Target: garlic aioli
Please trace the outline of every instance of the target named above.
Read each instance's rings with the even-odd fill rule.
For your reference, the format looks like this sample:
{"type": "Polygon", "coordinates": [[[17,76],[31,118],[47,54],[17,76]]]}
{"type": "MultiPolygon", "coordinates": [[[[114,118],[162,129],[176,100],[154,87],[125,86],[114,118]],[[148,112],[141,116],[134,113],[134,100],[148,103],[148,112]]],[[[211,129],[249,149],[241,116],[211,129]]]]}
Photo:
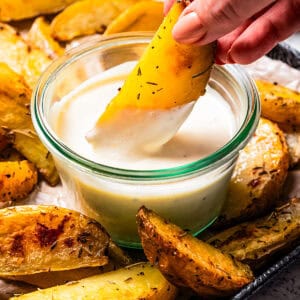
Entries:
{"type": "Polygon", "coordinates": [[[114,127],[106,131],[98,128],[91,130],[111,99],[117,94],[127,76],[137,62],[127,62],[110,69],[86,81],[58,102],[53,105],[51,115],[52,122],[54,130],[67,146],[80,155],[95,162],[109,166],[126,169],[145,170],[161,169],[179,166],[196,161],[214,152],[228,142],[236,132],[237,126],[234,115],[228,103],[214,90],[208,86],[205,95],[198,101],[168,110],[155,110],[123,111],[114,127]],[[116,138],[111,130],[121,131],[116,138]],[[93,139],[87,138],[93,134],[93,139]],[[152,137],[161,137],[156,140],[152,137]]]}

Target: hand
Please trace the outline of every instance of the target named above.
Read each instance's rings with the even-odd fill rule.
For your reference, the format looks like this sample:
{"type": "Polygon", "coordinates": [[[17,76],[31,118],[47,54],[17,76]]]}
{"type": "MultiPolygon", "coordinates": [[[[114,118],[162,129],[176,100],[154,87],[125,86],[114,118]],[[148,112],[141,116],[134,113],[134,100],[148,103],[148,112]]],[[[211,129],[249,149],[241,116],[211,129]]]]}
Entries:
{"type": "MultiPolygon", "coordinates": [[[[186,7],[173,30],[173,37],[179,42],[189,44],[197,44],[202,45],[217,40],[218,43],[216,59],[217,63],[232,63],[247,64],[254,61],[268,52],[279,42],[285,39],[298,30],[300,30],[300,0],[195,0],[186,7]]],[[[171,6],[177,0],[165,0],[165,13],[167,13],[171,6]]]]}

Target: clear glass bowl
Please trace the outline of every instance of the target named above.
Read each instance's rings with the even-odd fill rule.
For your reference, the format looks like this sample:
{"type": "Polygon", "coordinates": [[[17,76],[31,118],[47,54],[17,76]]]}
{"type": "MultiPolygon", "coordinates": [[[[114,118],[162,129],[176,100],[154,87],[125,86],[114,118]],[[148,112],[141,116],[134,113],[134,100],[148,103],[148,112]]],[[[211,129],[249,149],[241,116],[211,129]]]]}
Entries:
{"type": "Polygon", "coordinates": [[[209,83],[211,87],[219,92],[229,104],[234,114],[238,128],[233,138],[225,145],[210,155],[194,162],[178,167],[155,170],[131,170],[115,168],[93,162],[77,154],[60,140],[51,126],[51,108],[54,103],[60,100],[80,84],[95,75],[103,71],[126,61],[138,60],[151,38],[152,34],[140,33],[114,35],[101,40],[88,43],[76,48],[54,62],[42,76],[33,95],[32,108],[32,119],[37,132],[41,140],[53,155],[65,189],[68,195],[65,200],[68,207],[75,209],[99,221],[111,235],[113,240],[126,247],[140,247],[135,218],[138,208],[144,205],[154,210],[195,235],[202,231],[218,217],[226,197],[227,188],[238,153],[246,144],[256,128],[259,119],[260,111],[259,99],[255,86],[251,79],[240,67],[231,65],[223,67],[215,66],[209,83]]]}

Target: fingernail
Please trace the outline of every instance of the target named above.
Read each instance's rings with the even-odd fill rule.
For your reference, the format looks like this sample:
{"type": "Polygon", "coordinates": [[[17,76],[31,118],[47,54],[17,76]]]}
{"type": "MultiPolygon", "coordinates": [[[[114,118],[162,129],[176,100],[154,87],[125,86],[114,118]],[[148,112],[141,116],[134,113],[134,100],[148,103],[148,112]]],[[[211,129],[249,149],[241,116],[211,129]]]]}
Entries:
{"type": "Polygon", "coordinates": [[[196,39],[194,40],[200,41],[201,39],[205,34],[203,30],[203,25],[202,25],[198,16],[196,12],[191,12],[181,17],[175,25],[173,29],[173,36],[176,40],[183,41],[190,41],[196,39]]]}

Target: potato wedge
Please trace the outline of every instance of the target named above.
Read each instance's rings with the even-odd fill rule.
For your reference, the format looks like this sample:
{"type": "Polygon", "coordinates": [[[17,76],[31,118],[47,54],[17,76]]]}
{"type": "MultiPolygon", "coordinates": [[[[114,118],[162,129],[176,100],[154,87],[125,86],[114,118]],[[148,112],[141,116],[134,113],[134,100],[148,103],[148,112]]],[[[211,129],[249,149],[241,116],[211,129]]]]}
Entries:
{"type": "Polygon", "coordinates": [[[50,185],[56,185],[59,181],[59,177],[54,164],[52,157],[40,141],[34,130],[31,119],[28,105],[30,101],[30,96],[29,89],[22,79],[22,77],[14,72],[5,64],[0,63],[0,127],[3,127],[10,136],[12,140],[13,147],[17,149],[20,153],[30,161],[35,164],[39,171],[50,185]],[[16,88],[14,91],[14,84],[16,84],[16,88]]]}
{"type": "Polygon", "coordinates": [[[44,290],[39,290],[35,292],[12,298],[10,299],[18,299],[22,300],[29,299],[33,300],[36,299],[67,299],[71,300],[90,299],[127,299],[136,300],[141,299],[162,300],[160,299],[169,300],[175,299],[176,293],[176,288],[170,284],[156,268],[147,263],[139,263],[119,270],[83,279],[73,283],[55,287],[44,290]]]}
{"type": "Polygon", "coordinates": [[[178,44],[172,37],[172,29],[185,7],[184,2],[175,2],[173,6],[161,25],[136,66],[127,78],[121,90],[114,99],[110,102],[105,111],[98,120],[98,124],[102,126],[114,118],[114,116],[124,112],[124,110],[137,109],[168,109],[182,105],[196,100],[205,93],[205,88],[209,78],[212,67],[214,63],[214,44],[203,46],[178,44]]]}
{"type": "Polygon", "coordinates": [[[50,57],[45,53],[42,50],[33,48],[25,42],[18,32],[12,27],[6,24],[0,23],[0,62],[5,63],[14,71],[19,74],[24,76],[26,83],[32,88],[34,87],[40,75],[45,69],[52,61],[50,57]]]}
{"type": "Polygon", "coordinates": [[[295,125],[300,125],[300,93],[292,90],[286,87],[270,82],[260,80],[256,80],[256,84],[260,95],[262,111],[262,116],[269,119],[279,123],[289,123],[295,125]]]}
{"type": "Polygon", "coordinates": [[[100,266],[106,265],[108,261],[107,253],[110,241],[110,237],[103,227],[93,220],[77,212],[68,209],[51,206],[31,206],[19,206],[0,210],[0,275],[1,277],[17,275],[33,274],[52,270],[54,271],[74,269],[83,267],[100,266]]]}
{"type": "Polygon", "coordinates": [[[195,238],[175,225],[168,222],[147,208],[143,207],[139,209],[137,216],[138,229],[144,251],[149,261],[157,266],[167,279],[175,285],[188,287],[192,289],[201,296],[222,296],[229,295],[237,291],[243,286],[253,280],[253,276],[251,271],[248,266],[236,261],[228,255],[224,254],[210,245],[195,238]]]}
{"type": "Polygon", "coordinates": [[[230,254],[238,260],[251,265],[252,268],[257,268],[261,266],[261,264],[266,262],[277,252],[288,247],[298,239],[300,238],[300,198],[292,198],[289,202],[282,206],[275,209],[270,215],[253,221],[240,224],[230,228],[215,235],[211,238],[207,240],[207,242],[226,253],[230,254]]]}
{"type": "Polygon", "coordinates": [[[110,22],[123,11],[139,0],[125,0],[121,1],[117,0],[85,0],[72,4],[54,18],[51,24],[51,30],[53,37],[61,41],[69,41],[75,37],[85,35],[93,34],[97,32],[99,33],[103,33],[110,22]]]}
{"type": "Polygon", "coordinates": [[[35,16],[41,14],[47,14],[57,12],[61,10],[70,4],[79,0],[48,0],[44,1],[38,0],[0,0],[0,20],[3,21],[19,20],[35,16]]]}
{"type": "Polygon", "coordinates": [[[289,165],[289,157],[286,142],[283,133],[275,123],[261,117],[257,130],[252,138],[245,148],[241,151],[229,185],[229,189],[228,198],[224,206],[219,219],[217,225],[231,224],[238,220],[246,220],[261,215],[271,208],[279,197],[286,177],[289,165]]]}
{"type": "Polygon", "coordinates": [[[4,203],[11,203],[18,200],[22,199],[29,195],[36,185],[38,180],[38,176],[37,171],[33,164],[26,160],[21,161],[12,161],[0,162],[0,206],[3,206],[4,203]]]}
{"type": "Polygon", "coordinates": [[[52,38],[51,33],[50,24],[46,22],[44,18],[43,17],[40,17],[36,18],[31,27],[27,35],[27,37],[26,41],[33,47],[38,48],[42,50],[52,58],[56,58],[58,56],[63,55],[65,51],[63,47],[55,40],[52,38]]]}
{"type": "Polygon", "coordinates": [[[108,26],[104,33],[106,35],[116,33],[134,31],[156,31],[159,27],[162,22],[164,17],[163,12],[163,2],[153,1],[142,1],[131,6],[126,10],[116,17],[108,26]]]}
{"type": "Polygon", "coordinates": [[[296,164],[300,162],[300,126],[288,124],[280,123],[282,124],[278,124],[280,128],[284,133],[288,147],[289,154],[290,160],[290,166],[292,167],[296,165],[296,164]]]}

